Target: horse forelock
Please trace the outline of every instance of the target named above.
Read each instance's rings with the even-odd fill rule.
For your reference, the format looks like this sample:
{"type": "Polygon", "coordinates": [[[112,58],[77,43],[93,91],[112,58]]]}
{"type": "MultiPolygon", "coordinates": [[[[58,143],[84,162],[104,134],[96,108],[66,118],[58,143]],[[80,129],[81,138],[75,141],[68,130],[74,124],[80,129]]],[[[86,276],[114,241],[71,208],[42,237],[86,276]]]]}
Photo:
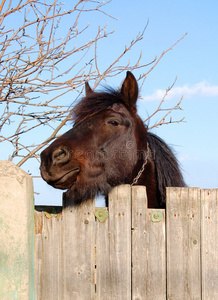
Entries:
{"type": "Polygon", "coordinates": [[[107,88],[105,92],[95,92],[90,95],[86,97],[83,97],[75,106],[72,110],[72,118],[76,124],[84,120],[113,106],[114,104],[119,103],[125,104],[122,98],[120,91],[117,91],[111,88],[107,88]]]}

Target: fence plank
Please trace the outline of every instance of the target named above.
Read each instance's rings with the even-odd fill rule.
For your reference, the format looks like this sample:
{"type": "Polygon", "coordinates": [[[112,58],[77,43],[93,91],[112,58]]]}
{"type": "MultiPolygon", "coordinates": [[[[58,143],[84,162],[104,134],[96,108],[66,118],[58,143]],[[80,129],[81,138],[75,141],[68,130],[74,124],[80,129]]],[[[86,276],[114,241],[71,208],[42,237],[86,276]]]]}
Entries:
{"type": "Polygon", "coordinates": [[[168,299],[182,299],[180,300],[189,299],[201,299],[201,277],[200,254],[200,190],[196,188],[167,188],[167,295],[168,299]]]}
{"type": "Polygon", "coordinates": [[[62,214],[54,215],[45,212],[41,212],[35,211],[35,245],[36,279],[36,299],[53,299],[62,300],[63,289],[62,280],[62,272],[63,268],[62,257],[62,233],[63,221],[62,214]]]}
{"type": "Polygon", "coordinates": [[[97,283],[96,287],[97,295],[97,299],[107,299],[126,300],[131,299],[131,187],[128,185],[123,185],[113,189],[113,190],[109,195],[109,218],[103,223],[97,222],[96,244],[97,254],[97,283]]]}
{"type": "Polygon", "coordinates": [[[214,300],[218,299],[218,188],[213,190],[201,190],[202,216],[202,299],[207,300],[207,299],[214,300]]]}
{"type": "Polygon", "coordinates": [[[94,211],[95,213],[94,201],[88,201],[79,206],[69,207],[65,205],[61,214],[54,216],[43,213],[37,213],[35,222],[37,231],[36,238],[36,251],[37,255],[36,260],[38,273],[37,278],[37,299],[70,300],[70,299],[77,300],[90,300],[95,298],[94,281],[95,256],[94,252],[95,246],[95,220],[94,211]]]}
{"type": "Polygon", "coordinates": [[[32,179],[29,175],[9,161],[0,161],[0,300],[6,300],[13,299],[22,300],[35,299],[34,265],[34,212],[33,189],[32,179]]]}
{"type": "Polygon", "coordinates": [[[92,200],[84,202],[81,206],[67,207],[65,206],[63,212],[63,248],[64,252],[63,265],[64,269],[63,271],[64,297],[61,299],[86,300],[92,300],[95,296],[94,284],[95,256],[95,202],[92,200]]]}
{"type": "Polygon", "coordinates": [[[165,241],[165,217],[164,210],[147,209],[147,201],[146,188],[143,186],[132,187],[132,299],[144,299],[148,300],[159,299],[164,299],[166,295],[166,264],[165,241]]]}

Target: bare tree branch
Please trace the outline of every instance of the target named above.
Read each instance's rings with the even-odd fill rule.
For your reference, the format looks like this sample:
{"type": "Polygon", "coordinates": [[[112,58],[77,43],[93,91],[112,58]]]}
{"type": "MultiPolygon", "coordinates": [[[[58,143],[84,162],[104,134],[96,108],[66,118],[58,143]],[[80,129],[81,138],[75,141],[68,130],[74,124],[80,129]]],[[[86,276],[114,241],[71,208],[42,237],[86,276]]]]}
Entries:
{"type": "Polygon", "coordinates": [[[170,119],[167,119],[173,111],[178,110],[182,110],[182,107],[181,109],[180,105],[183,99],[183,97],[173,106],[169,108],[163,108],[163,105],[166,99],[169,92],[174,86],[177,80],[177,77],[176,77],[173,83],[166,91],[162,99],[158,105],[157,109],[145,120],[144,119],[144,123],[148,123],[149,120],[149,123],[151,119],[159,113],[163,113],[163,115],[159,120],[159,121],[152,125],[147,128],[150,130],[155,127],[158,127],[162,125],[166,125],[174,123],[179,123],[183,122],[185,118],[184,117],[178,120],[173,120],[171,116],[170,119]]]}
{"type": "MultiPolygon", "coordinates": [[[[79,0],[68,11],[63,3],[57,0],[49,1],[31,0],[7,1],[3,0],[0,5],[0,133],[0,142],[8,143],[13,147],[9,157],[20,166],[32,157],[38,160],[39,151],[51,141],[60,135],[62,129],[71,118],[70,105],[73,99],[77,100],[82,94],[85,80],[93,80],[95,89],[101,82],[128,70],[140,69],[143,73],[139,77],[142,86],[146,77],[153,69],[168,51],[172,49],[185,35],[157,58],[147,63],[142,63],[142,52],[134,62],[129,61],[128,56],[131,50],[143,39],[148,23],[142,31],[119,53],[114,61],[108,62],[108,66],[103,70],[98,60],[98,44],[115,32],[109,31],[107,25],[100,25],[96,32],[90,29],[90,25],[85,23],[81,16],[85,14],[102,14],[110,18],[117,19],[106,12],[106,6],[111,1],[79,0]]],[[[168,109],[160,121],[150,128],[164,124],[183,121],[170,121],[169,116],[174,110],[180,109],[181,99],[176,105],[168,109]]],[[[164,112],[162,105],[167,95],[167,91],[159,106],[152,116],[160,112],[164,112]]]]}

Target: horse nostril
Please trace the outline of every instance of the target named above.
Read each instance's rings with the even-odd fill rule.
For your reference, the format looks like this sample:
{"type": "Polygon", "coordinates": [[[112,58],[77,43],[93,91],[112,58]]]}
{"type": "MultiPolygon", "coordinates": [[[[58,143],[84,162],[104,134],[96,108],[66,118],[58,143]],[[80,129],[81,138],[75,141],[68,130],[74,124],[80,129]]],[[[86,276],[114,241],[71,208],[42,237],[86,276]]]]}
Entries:
{"type": "Polygon", "coordinates": [[[52,156],[53,163],[67,163],[70,159],[70,153],[67,149],[61,148],[57,148],[59,149],[54,150],[52,156]]]}
{"type": "Polygon", "coordinates": [[[56,152],[55,150],[54,157],[55,158],[59,160],[63,159],[65,157],[66,153],[67,152],[63,149],[58,149],[56,152]]]}

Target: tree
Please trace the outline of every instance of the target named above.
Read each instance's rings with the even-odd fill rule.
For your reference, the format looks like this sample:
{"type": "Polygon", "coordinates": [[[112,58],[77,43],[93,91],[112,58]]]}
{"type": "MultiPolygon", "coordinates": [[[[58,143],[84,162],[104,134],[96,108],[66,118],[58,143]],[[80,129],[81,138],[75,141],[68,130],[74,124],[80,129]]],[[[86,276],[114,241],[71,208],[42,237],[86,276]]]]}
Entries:
{"type": "MultiPolygon", "coordinates": [[[[0,126],[0,142],[10,144],[10,160],[16,160],[17,165],[21,166],[24,162],[32,158],[39,160],[38,156],[41,149],[60,134],[61,129],[71,119],[71,108],[64,101],[67,94],[69,99],[78,99],[83,93],[84,81],[92,80],[95,89],[102,82],[127,70],[141,69],[141,73],[138,79],[141,88],[148,74],[152,71],[165,54],[175,46],[185,35],[167,50],[163,52],[161,56],[146,64],[141,63],[142,53],[134,63],[128,61],[123,64],[123,58],[128,58],[128,52],[142,40],[147,27],[134,38],[129,45],[124,47],[123,51],[119,53],[114,61],[108,63],[108,67],[104,70],[99,66],[97,53],[99,43],[114,33],[107,30],[107,25],[100,25],[96,33],[87,39],[87,34],[89,27],[82,17],[86,14],[105,14],[110,18],[114,18],[105,11],[107,4],[111,1],[80,0],[70,9],[59,1],[21,0],[14,3],[10,0],[7,4],[3,0],[0,7],[0,25],[1,29],[0,36],[0,126]],[[44,127],[51,129],[48,136],[44,136],[44,127]]],[[[181,122],[182,120],[173,121],[169,117],[173,110],[180,109],[181,98],[173,107],[163,110],[162,105],[169,90],[169,88],[157,109],[152,116],[158,112],[163,111],[160,121],[150,127],[176,122],[181,122]]]]}

